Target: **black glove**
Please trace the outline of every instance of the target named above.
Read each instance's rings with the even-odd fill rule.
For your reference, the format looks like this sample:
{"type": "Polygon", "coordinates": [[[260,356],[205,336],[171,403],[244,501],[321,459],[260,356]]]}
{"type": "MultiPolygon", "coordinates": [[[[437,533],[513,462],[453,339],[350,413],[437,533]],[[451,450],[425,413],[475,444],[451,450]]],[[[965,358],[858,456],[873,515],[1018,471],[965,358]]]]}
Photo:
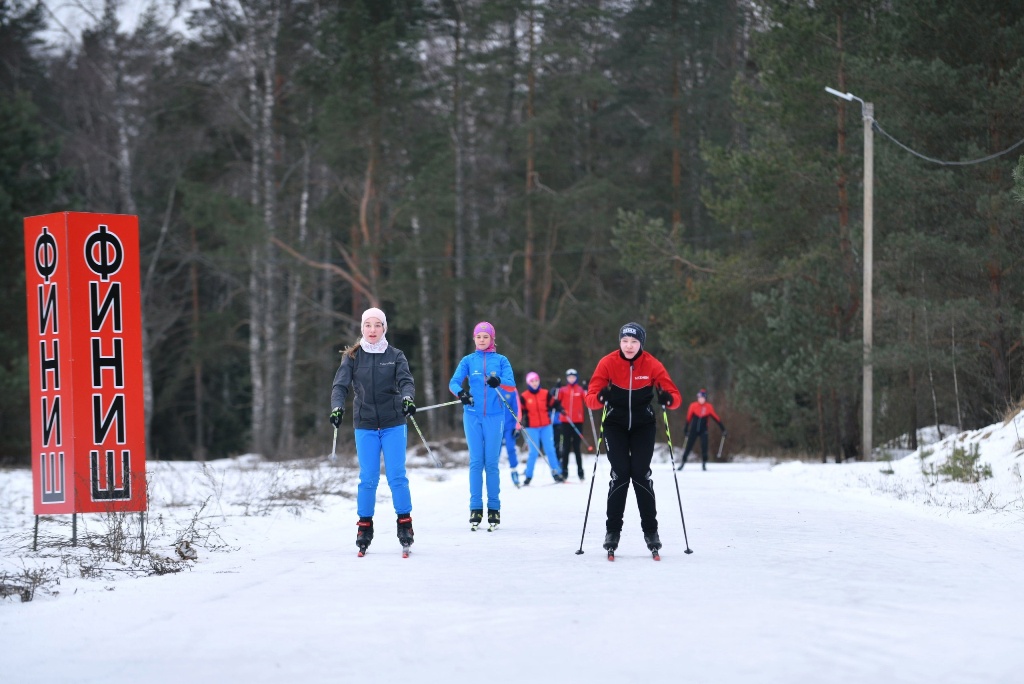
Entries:
{"type": "Polygon", "coordinates": [[[724,425],[720,423],[719,425],[722,432],[722,435],[723,437],[727,435],[727,430],[726,430],[724,425]]]}
{"type": "Polygon", "coordinates": [[[580,380],[579,383],[581,387],[584,391],[586,391],[588,387],[588,381],[586,380],[580,380]]]}
{"type": "Polygon", "coordinates": [[[657,395],[658,399],[658,403],[665,407],[670,407],[673,401],[672,396],[670,392],[658,389],[657,395]]]}
{"type": "Polygon", "coordinates": [[[603,404],[608,405],[610,398],[610,390],[606,387],[601,389],[597,396],[598,400],[603,404]]]}
{"type": "Polygon", "coordinates": [[[342,421],[344,414],[344,407],[335,407],[332,411],[329,417],[330,422],[335,428],[339,427],[342,421]]]}
{"type": "Polygon", "coordinates": [[[403,416],[410,416],[416,413],[416,407],[414,403],[411,398],[407,397],[403,397],[402,406],[402,410],[403,416]]]}
{"type": "Polygon", "coordinates": [[[564,409],[561,401],[556,399],[551,406],[559,413],[564,413],[564,409]]]}
{"type": "Polygon", "coordinates": [[[486,381],[487,385],[492,388],[496,388],[500,386],[501,382],[499,378],[495,375],[491,375],[486,381]]]}
{"type": "Polygon", "coordinates": [[[474,401],[472,396],[467,389],[462,389],[457,395],[460,401],[465,405],[473,405],[474,401]]]}

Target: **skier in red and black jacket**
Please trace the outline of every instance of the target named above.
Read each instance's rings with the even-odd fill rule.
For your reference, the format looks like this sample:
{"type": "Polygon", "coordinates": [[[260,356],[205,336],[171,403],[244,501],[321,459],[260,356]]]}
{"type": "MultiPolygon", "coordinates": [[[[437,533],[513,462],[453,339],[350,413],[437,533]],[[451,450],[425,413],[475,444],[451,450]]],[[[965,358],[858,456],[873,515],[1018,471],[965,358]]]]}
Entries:
{"type": "Polygon", "coordinates": [[[651,466],[656,430],[656,418],[650,402],[655,398],[662,405],[672,409],[678,408],[682,402],[680,394],[661,362],[643,349],[646,338],[645,328],[633,321],[621,327],[619,333],[619,349],[600,359],[590,381],[585,401],[592,410],[605,409],[602,426],[611,472],[607,505],[606,533],[604,548],[611,553],[618,547],[629,484],[632,480],[645,541],[650,551],[655,552],[662,547],[659,536],[651,466]]]}
{"type": "Polygon", "coordinates": [[[698,437],[700,438],[702,459],[702,470],[706,470],[708,451],[708,418],[713,419],[718,425],[724,437],[726,433],[725,426],[715,411],[713,405],[707,401],[707,389],[701,388],[697,394],[697,400],[690,404],[687,414],[687,429],[688,437],[680,465],[676,470],[682,470],[693,447],[698,437]]]}

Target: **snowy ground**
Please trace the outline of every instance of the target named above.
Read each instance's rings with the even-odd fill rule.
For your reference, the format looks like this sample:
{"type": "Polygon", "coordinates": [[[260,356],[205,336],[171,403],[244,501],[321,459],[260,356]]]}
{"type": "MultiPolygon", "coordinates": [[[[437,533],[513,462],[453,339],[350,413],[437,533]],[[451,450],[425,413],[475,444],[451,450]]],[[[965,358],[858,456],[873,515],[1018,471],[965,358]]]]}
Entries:
{"type": "Polygon", "coordinates": [[[116,563],[111,552],[132,546],[135,521],[89,516],[79,523],[80,546],[71,549],[67,520],[42,522],[40,551],[31,552],[30,473],[0,471],[0,576],[9,584],[35,577],[39,582],[33,601],[0,600],[0,663],[3,682],[488,682],[930,682],[1020,682],[1024,678],[1023,597],[1024,509],[1016,423],[953,437],[891,464],[711,463],[706,473],[688,466],[679,478],[691,554],[687,556],[672,474],[666,461],[654,465],[664,559],[654,563],[644,548],[632,495],[617,561],[608,563],[601,549],[607,470],[601,458],[583,553],[577,556],[590,482],[555,485],[542,469],[529,489],[514,490],[503,467],[502,527],[494,533],[469,531],[466,468],[411,469],[416,541],[411,559],[400,558],[388,488],[382,480],[377,513],[377,536],[366,558],[356,558],[352,471],[316,463],[262,464],[252,457],[212,463],[150,463],[152,555],[141,561],[127,549],[116,563]],[[935,473],[956,444],[969,451],[973,443],[993,474],[977,485],[947,482],[935,473]],[[194,562],[175,561],[172,546],[181,537],[194,541],[200,557],[194,562]]]}

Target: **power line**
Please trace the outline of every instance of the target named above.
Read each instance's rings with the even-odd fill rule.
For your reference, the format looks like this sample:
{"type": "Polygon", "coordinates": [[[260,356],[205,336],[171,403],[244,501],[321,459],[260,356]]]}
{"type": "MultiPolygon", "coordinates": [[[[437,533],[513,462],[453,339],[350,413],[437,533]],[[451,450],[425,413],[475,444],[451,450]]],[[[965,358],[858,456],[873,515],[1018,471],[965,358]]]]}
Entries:
{"type": "Polygon", "coordinates": [[[918,152],[898,140],[882,128],[874,118],[872,118],[872,124],[873,128],[897,145],[908,152],[926,161],[940,165],[947,166],[964,166],[982,163],[1002,156],[1010,152],[1024,144],[1024,139],[1020,140],[1005,150],[978,159],[963,161],[953,161],[941,160],[933,158],[918,152]]]}

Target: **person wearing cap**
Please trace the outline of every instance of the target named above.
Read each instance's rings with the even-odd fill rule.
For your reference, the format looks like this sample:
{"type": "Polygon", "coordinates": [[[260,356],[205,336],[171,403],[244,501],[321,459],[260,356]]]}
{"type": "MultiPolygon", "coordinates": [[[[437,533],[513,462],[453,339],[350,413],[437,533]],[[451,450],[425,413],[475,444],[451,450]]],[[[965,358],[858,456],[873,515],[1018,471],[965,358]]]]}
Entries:
{"type": "Polygon", "coordinates": [[[687,441],[678,470],[682,470],[693,447],[698,437],[700,438],[702,461],[702,470],[706,470],[708,451],[708,418],[713,419],[718,425],[724,437],[726,429],[711,403],[707,401],[707,390],[702,388],[697,393],[696,400],[690,404],[687,414],[687,426],[685,430],[688,436],[687,441]]]}
{"type": "Polygon", "coordinates": [[[561,420],[561,450],[559,454],[560,463],[564,473],[568,476],[569,455],[570,451],[575,453],[578,477],[581,481],[585,479],[581,449],[581,434],[584,427],[584,411],[586,392],[578,381],[578,372],[574,367],[565,371],[566,384],[558,388],[557,398],[563,408],[560,414],[561,420]]]}
{"type": "Polygon", "coordinates": [[[483,320],[475,326],[473,332],[474,351],[460,361],[449,383],[449,390],[463,402],[463,422],[469,451],[470,521],[473,529],[482,522],[484,505],[483,496],[484,479],[486,474],[488,522],[492,527],[500,523],[500,491],[499,468],[500,449],[506,423],[517,419],[504,402],[499,390],[512,391],[516,390],[513,369],[507,358],[496,351],[495,326],[483,320]]]}
{"type": "Polygon", "coordinates": [[[411,514],[412,506],[409,483],[406,473],[407,416],[415,413],[415,384],[405,354],[386,341],[387,318],[380,308],[369,308],[361,315],[361,335],[354,344],[343,351],[341,364],[336,373],[331,393],[332,407],[330,421],[336,429],[341,425],[350,389],[353,397],[353,419],[360,480],[357,490],[357,545],[363,552],[373,538],[373,520],[382,454],[387,478],[397,519],[398,538],[404,547],[413,542],[411,514]]]}
{"type": "Polygon", "coordinates": [[[531,372],[526,375],[527,390],[521,393],[522,420],[525,432],[528,437],[529,452],[523,485],[529,485],[532,480],[536,461],[538,456],[538,443],[544,452],[552,471],[552,476],[555,482],[564,482],[565,478],[555,450],[550,413],[551,409],[560,410],[556,396],[546,389],[541,388],[540,376],[535,372],[531,372]]]}
{"type": "Polygon", "coordinates": [[[619,543],[629,485],[632,481],[645,542],[652,553],[661,548],[651,467],[656,431],[656,417],[651,405],[652,398],[668,409],[678,409],[682,401],[678,390],[661,362],[645,350],[646,331],[639,323],[629,322],[619,329],[619,348],[599,360],[590,380],[586,396],[587,406],[594,411],[604,409],[601,426],[611,470],[611,476],[607,501],[605,549],[613,553],[619,543]]]}

